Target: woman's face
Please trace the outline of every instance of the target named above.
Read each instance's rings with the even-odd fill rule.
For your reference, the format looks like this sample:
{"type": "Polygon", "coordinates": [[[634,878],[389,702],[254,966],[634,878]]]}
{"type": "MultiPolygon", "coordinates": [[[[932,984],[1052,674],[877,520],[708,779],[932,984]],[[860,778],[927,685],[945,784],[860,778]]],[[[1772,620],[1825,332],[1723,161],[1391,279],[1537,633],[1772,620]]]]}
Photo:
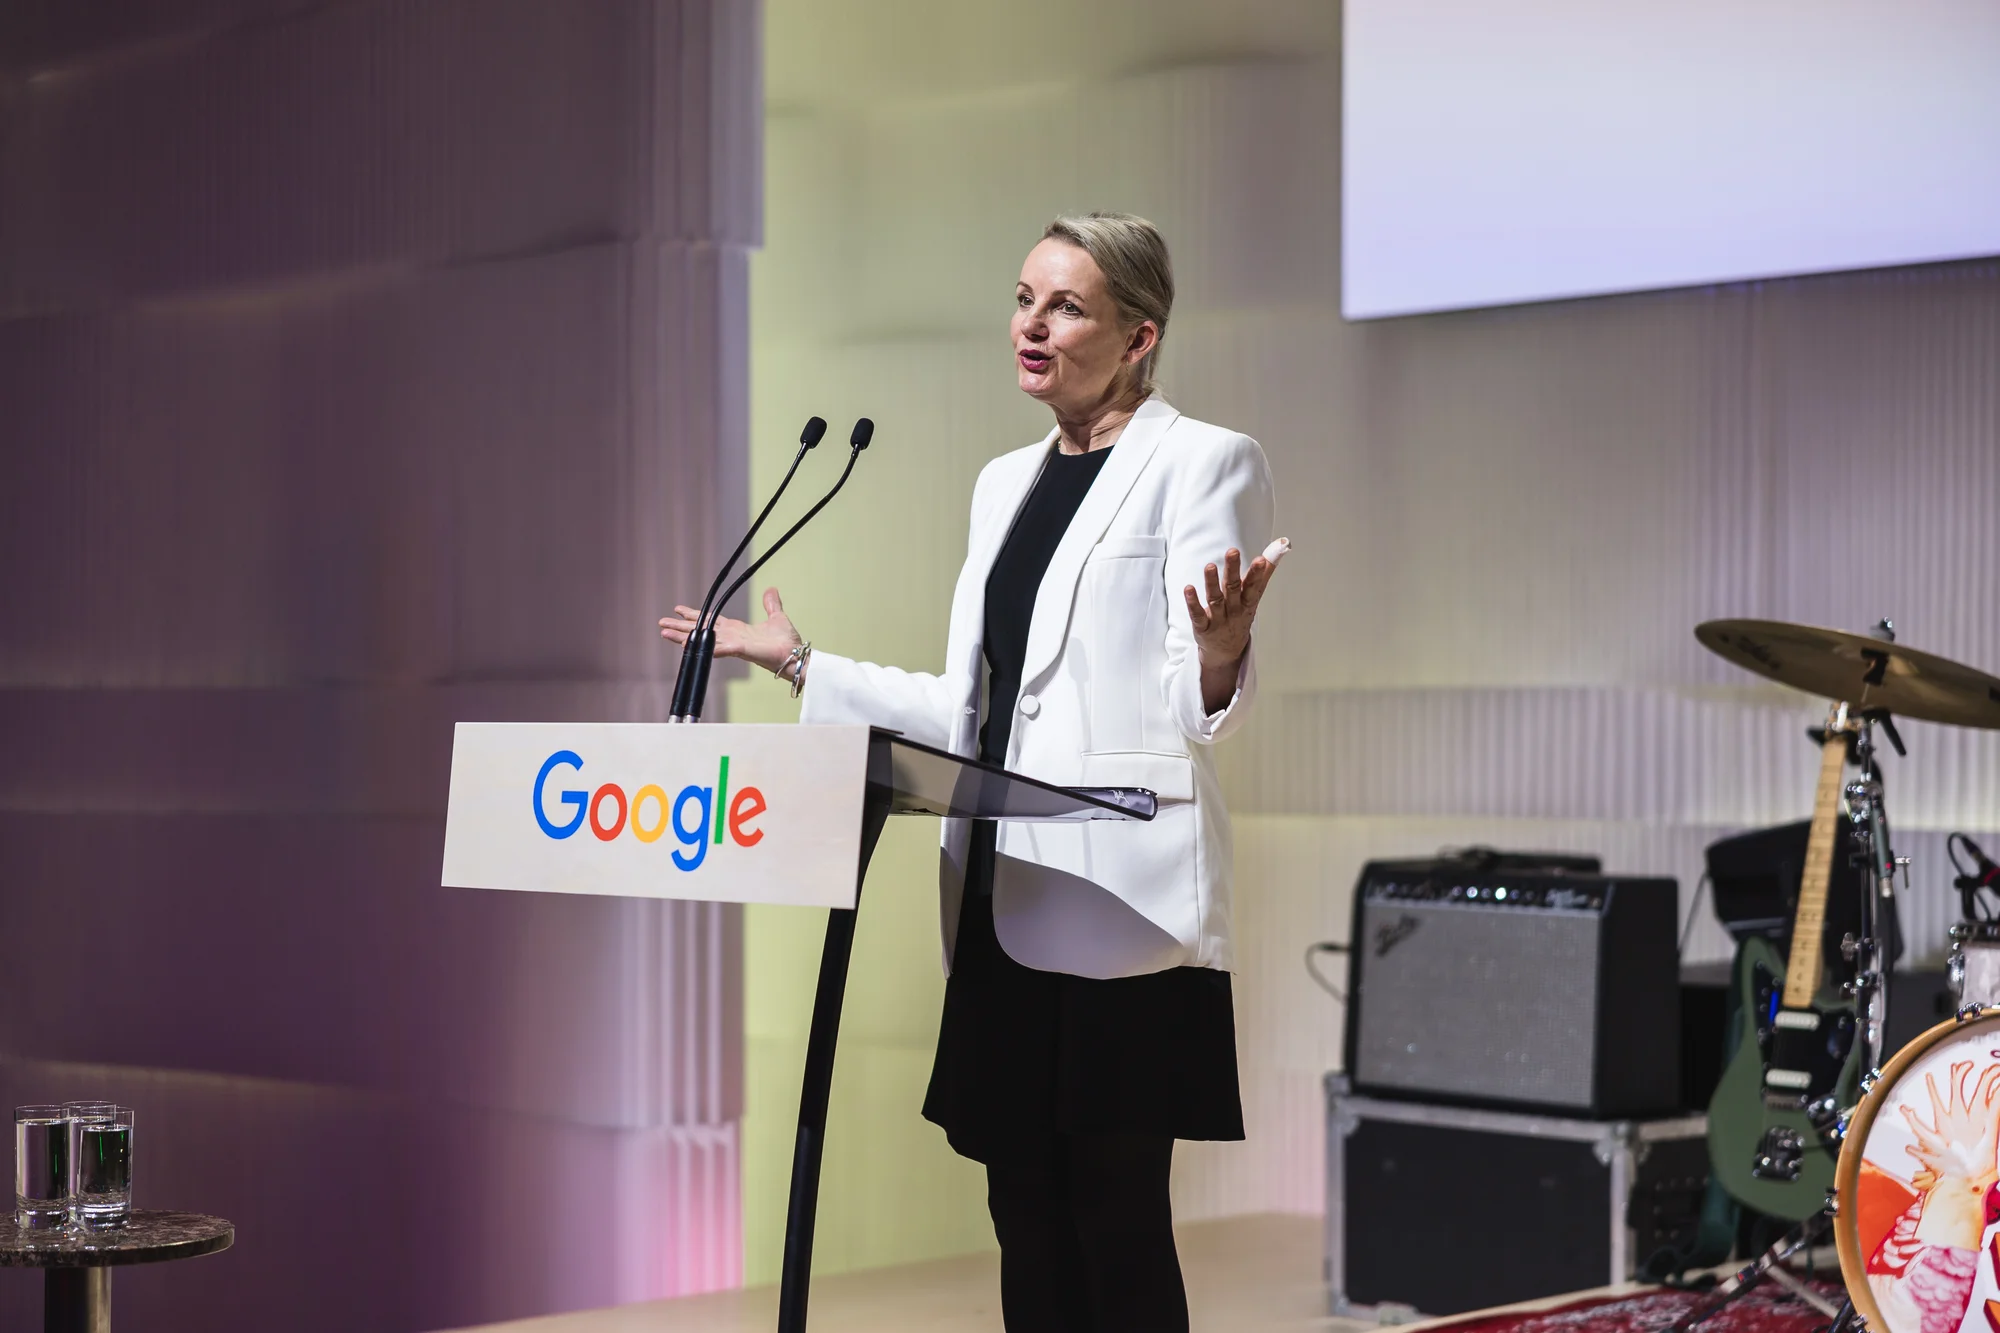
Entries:
{"type": "Polygon", "coordinates": [[[1116,399],[1140,361],[1157,344],[1158,332],[1152,321],[1143,321],[1135,328],[1123,328],[1099,267],[1085,250],[1051,237],[1037,244],[1024,261],[1017,287],[1017,308],[1011,326],[1020,389],[1063,414],[1081,414],[1116,399]]]}

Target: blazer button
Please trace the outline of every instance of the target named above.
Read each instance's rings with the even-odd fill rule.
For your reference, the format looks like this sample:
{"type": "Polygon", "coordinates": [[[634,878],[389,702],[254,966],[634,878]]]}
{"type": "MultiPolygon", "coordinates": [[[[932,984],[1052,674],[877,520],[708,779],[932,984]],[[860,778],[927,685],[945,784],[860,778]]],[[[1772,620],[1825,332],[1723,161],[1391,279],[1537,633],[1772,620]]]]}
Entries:
{"type": "Polygon", "coordinates": [[[1039,700],[1034,694],[1023,694],[1019,700],[1019,709],[1023,715],[1031,718],[1037,715],[1039,708],[1039,700]]]}

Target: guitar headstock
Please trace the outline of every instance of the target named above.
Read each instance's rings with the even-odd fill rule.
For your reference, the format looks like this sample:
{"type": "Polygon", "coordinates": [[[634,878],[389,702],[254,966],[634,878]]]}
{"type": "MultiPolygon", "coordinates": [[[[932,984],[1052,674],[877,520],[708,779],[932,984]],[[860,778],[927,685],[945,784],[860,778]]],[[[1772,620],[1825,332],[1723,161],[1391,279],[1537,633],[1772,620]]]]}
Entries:
{"type": "Polygon", "coordinates": [[[1850,706],[1845,702],[1837,702],[1830,707],[1826,721],[1822,726],[1809,728],[1808,735],[1823,751],[1829,743],[1837,739],[1845,742],[1848,752],[1852,751],[1854,742],[1861,732],[1862,722],[1860,715],[1850,711],[1850,706]]]}

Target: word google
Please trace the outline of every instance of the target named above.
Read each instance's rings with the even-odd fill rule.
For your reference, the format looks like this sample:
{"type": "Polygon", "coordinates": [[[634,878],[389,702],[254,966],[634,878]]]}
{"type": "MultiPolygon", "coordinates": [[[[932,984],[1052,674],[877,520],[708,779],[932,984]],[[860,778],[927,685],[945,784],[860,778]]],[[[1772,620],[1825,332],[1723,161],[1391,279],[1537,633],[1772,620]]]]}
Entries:
{"type": "Polygon", "coordinates": [[[729,756],[722,756],[716,786],[686,785],[669,803],[663,788],[652,783],[641,787],[628,798],[623,788],[607,781],[588,794],[582,789],[559,791],[558,802],[575,810],[566,823],[557,824],[548,817],[544,791],[554,770],[566,766],[581,772],[585,763],[575,751],[559,750],[546,759],[534,780],[532,799],[535,818],[544,835],[559,840],[574,836],[586,822],[596,839],[609,843],[627,829],[642,843],[656,842],[670,827],[683,849],[671,854],[677,868],[690,873],[703,863],[711,840],[720,846],[726,835],[739,846],[752,847],[762,840],[765,832],[747,826],[768,808],[760,789],[749,785],[729,794],[729,756]],[[648,827],[644,817],[648,800],[654,803],[658,815],[648,827]],[[601,817],[608,805],[615,807],[615,816],[607,823],[601,817]],[[698,808],[692,823],[684,817],[689,805],[698,808]]]}

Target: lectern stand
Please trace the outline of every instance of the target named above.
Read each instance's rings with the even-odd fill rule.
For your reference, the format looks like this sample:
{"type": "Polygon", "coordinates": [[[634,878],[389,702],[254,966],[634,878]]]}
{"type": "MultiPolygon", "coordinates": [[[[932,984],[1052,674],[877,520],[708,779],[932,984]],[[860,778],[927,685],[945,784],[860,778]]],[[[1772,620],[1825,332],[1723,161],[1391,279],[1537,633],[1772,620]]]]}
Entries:
{"type": "Polygon", "coordinates": [[[830,910],[809,1033],[790,1188],[779,1306],[778,1333],[803,1333],[806,1325],[817,1200],[833,1066],[861,885],[887,818],[893,814],[922,814],[973,819],[1042,821],[1152,819],[1157,810],[1154,792],[1134,788],[1062,788],[910,741],[898,733],[871,728],[855,908],[830,910]]]}
{"type": "Polygon", "coordinates": [[[804,1333],[828,1098],[861,882],[888,816],[908,814],[1009,821],[1152,820],[1156,794],[1139,788],[1063,788],[913,742],[894,732],[856,727],[554,723],[460,723],[456,729],[441,883],[455,887],[820,906],[830,910],[809,1036],[791,1181],[779,1309],[779,1333],[804,1333]]]}

